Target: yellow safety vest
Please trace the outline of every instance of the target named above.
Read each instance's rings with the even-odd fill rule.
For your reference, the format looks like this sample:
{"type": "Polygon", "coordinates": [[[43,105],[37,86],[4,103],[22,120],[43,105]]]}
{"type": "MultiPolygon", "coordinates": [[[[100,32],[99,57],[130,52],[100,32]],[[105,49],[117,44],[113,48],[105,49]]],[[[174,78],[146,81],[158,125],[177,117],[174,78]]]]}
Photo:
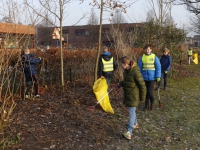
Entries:
{"type": "Polygon", "coordinates": [[[155,58],[155,54],[147,55],[143,54],[142,60],[143,64],[143,69],[141,70],[155,70],[155,65],[154,64],[155,58]]]}
{"type": "Polygon", "coordinates": [[[193,54],[192,50],[188,50],[188,55],[192,55],[193,54]]]}
{"type": "Polygon", "coordinates": [[[103,71],[106,72],[113,71],[114,70],[113,65],[113,56],[109,61],[105,61],[102,57],[103,69],[103,71]]]}

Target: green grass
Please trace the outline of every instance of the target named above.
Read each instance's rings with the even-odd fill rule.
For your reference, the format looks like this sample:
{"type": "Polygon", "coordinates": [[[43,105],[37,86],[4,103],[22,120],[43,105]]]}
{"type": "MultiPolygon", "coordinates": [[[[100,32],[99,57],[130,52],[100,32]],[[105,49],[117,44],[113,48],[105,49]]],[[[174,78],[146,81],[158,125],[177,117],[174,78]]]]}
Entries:
{"type": "MultiPolygon", "coordinates": [[[[161,99],[162,107],[155,110],[147,113],[139,112],[141,114],[137,117],[140,119],[140,124],[142,124],[143,128],[141,131],[144,137],[146,137],[151,142],[147,145],[144,144],[148,141],[143,140],[144,143],[142,144],[144,149],[200,149],[200,109],[199,105],[200,97],[199,91],[200,87],[200,82],[199,78],[191,77],[192,78],[170,79],[169,82],[169,88],[165,91],[160,90],[160,95],[161,99]],[[144,121],[148,119],[148,121],[144,121]]],[[[192,69],[190,70],[196,69],[195,72],[199,72],[199,65],[187,67],[186,69],[192,69]]],[[[155,92],[156,99],[158,99],[157,92],[155,92]]],[[[158,100],[154,103],[158,105],[158,100]]]]}
{"type": "MultiPolygon", "coordinates": [[[[199,94],[200,86],[200,81],[198,77],[192,77],[193,75],[191,73],[191,78],[179,78],[169,79],[168,85],[169,85],[166,91],[160,89],[160,97],[162,105],[159,109],[158,96],[157,91],[154,91],[155,101],[155,106],[156,108],[152,111],[147,111],[145,112],[140,109],[137,113],[138,121],[140,128],[133,131],[133,136],[131,141],[126,141],[120,140],[121,146],[118,142],[119,149],[128,150],[136,149],[137,150],[179,150],[192,150],[196,150],[200,149],[200,105],[199,107],[200,99],[200,92],[199,94]]],[[[118,123],[127,123],[128,114],[124,114],[119,108],[115,109],[115,119],[120,119],[120,121],[118,122],[112,118],[111,122],[118,123]],[[122,116],[118,113],[123,114],[122,116]]],[[[185,65],[183,68],[196,73],[200,75],[200,65],[196,65],[185,65]]],[[[107,149],[112,149],[111,147],[107,146],[107,149]]]]}
{"type": "MultiPolygon", "coordinates": [[[[122,89],[113,90],[111,101],[112,106],[115,112],[114,116],[104,112],[98,104],[93,113],[87,110],[88,105],[85,105],[85,101],[80,105],[66,104],[67,113],[66,114],[66,121],[64,124],[68,129],[63,132],[64,138],[56,139],[59,143],[65,145],[67,149],[72,149],[83,150],[87,149],[102,150],[200,150],[200,108],[199,104],[200,98],[199,96],[200,82],[198,75],[200,75],[200,65],[193,65],[183,65],[180,67],[190,73],[190,77],[185,78],[177,76],[176,78],[169,78],[168,86],[166,91],[160,89],[160,96],[162,107],[159,109],[158,96],[157,91],[154,91],[155,101],[155,109],[152,111],[143,111],[142,108],[144,104],[142,102],[138,108],[137,115],[140,128],[133,130],[133,135],[130,141],[121,136],[126,127],[128,120],[128,108],[124,107],[122,103],[123,99],[123,94],[122,89]]],[[[9,138],[1,142],[2,146],[12,146],[14,142],[9,138]]],[[[91,96],[86,99],[95,97],[92,92],[91,96]]],[[[41,142],[37,140],[37,144],[41,144],[41,142]]],[[[86,97],[86,92],[82,96],[86,97]]],[[[46,143],[49,146],[48,140],[46,143]]],[[[35,137],[33,142],[35,143],[35,137]]],[[[25,140],[21,142],[26,142],[25,140]]]]}

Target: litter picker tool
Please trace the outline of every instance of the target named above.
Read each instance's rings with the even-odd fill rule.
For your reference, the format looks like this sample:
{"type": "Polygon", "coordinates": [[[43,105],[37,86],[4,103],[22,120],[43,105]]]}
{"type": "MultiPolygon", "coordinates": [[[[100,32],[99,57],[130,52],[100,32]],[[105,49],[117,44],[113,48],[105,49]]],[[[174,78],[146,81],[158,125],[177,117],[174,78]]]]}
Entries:
{"type": "Polygon", "coordinates": [[[158,91],[158,95],[159,103],[159,108],[163,107],[162,106],[160,99],[160,92],[159,94],[160,89],[156,90],[158,91]]]}
{"type": "Polygon", "coordinates": [[[94,106],[89,106],[88,109],[89,110],[92,112],[94,112],[95,107],[109,94],[113,89],[113,88],[103,96],[94,106]]]}

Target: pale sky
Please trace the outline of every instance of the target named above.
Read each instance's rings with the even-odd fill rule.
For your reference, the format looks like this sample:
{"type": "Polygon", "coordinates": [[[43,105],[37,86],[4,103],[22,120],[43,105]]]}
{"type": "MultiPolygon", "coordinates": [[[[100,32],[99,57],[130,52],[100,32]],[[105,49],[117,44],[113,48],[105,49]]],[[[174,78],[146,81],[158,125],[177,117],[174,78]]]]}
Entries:
{"type": "MultiPolygon", "coordinates": [[[[70,4],[68,5],[66,5],[65,12],[65,19],[63,22],[63,26],[71,26],[75,24],[78,25],[86,25],[88,21],[89,15],[90,17],[90,12],[93,7],[88,4],[94,1],[92,0],[85,0],[83,1],[85,2],[80,4],[80,0],[72,0],[70,4]],[[88,13],[87,17],[83,19],[77,24],[76,24],[80,19],[83,15],[84,13],[88,13]]],[[[128,8],[126,9],[127,13],[125,14],[123,13],[124,18],[125,18],[128,23],[135,23],[144,22],[146,19],[146,15],[148,10],[150,0],[139,0],[130,7],[132,8],[128,8]]],[[[184,6],[180,5],[182,6],[173,6],[172,9],[172,16],[174,20],[174,21],[177,25],[178,28],[186,28],[189,21],[189,15],[193,15],[187,11],[184,6]]],[[[103,24],[107,24],[111,23],[107,20],[111,19],[110,13],[108,13],[104,12],[104,17],[103,24]]],[[[100,14],[100,10],[95,8],[94,6],[96,15],[99,17],[100,14]]],[[[18,2],[23,2],[23,0],[15,0],[18,2]]],[[[34,0],[34,2],[38,2],[35,0],[34,0]]],[[[99,1],[101,0],[97,0],[95,1],[99,1]]],[[[133,1],[135,0],[131,0],[133,1]]],[[[155,1],[157,0],[153,0],[155,1]]]]}
{"type": "MultiPolygon", "coordinates": [[[[123,15],[129,23],[141,22],[146,20],[146,14],[148,10],[149,5],[148,1],[151,1],[149,0],[139,0],[131,6],[132,7],[127,9],[127,13],[123,15]]],[[[86,0],[84,3],[80,4],[76,1],[71,4],[70,3],[70,7],[68,7],[68,15],[66,19],[64,20],[63,25],[67,25],[66,26],[70,25],[74,25],[81,17],[83,13],[90,13],[91,8],[94,8],[88,4],[93,1],[91,0],[86,0]]],[[[174,20],[174,21],[177,25],[178,28],[185,28],[187,25],[189,21],[189,16],[192,15],[192,14],[187,11],[184,6],[180,5],[181,6],[174,6],[173,4],[172,9],[172,16],[174,20]]],[[[104,24],[109,23],[108,18],[110,18],[109,14],[104,13],[104,20],[103,22],[104,24]]],[[[76,25],[86,25],[88,20],[88,18],[86,18],[82,20],[76,25]]],[[[99,10],[97,9],[95,9],[96,14],[99,18],[99,10]]]]}

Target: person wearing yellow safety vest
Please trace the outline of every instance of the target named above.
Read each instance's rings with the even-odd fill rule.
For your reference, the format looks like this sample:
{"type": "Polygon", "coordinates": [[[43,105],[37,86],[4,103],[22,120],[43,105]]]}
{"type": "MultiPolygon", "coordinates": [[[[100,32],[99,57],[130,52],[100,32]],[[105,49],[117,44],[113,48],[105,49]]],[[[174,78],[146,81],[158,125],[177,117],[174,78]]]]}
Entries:
{"type": "Polygon", "coordinates": [[[156,55],[152,53],[152,45],[150,44],[146,44],[143,49],[144,49],[145,53],[139,58],[138,65],[140,68],[140,70],[144,79],[146,85],[147,91],[145,103],[144,110],[150,109],[151,110],[153,109],[154,105],[154,95],[153,93],[154,83],[156,79],[158,83],[159,82],[161,77],[161,65],[159,59],[156,55]],[[149,105],[149,100],[150,102],[150,108],[149,105]]]}
{"type": "Polygon", "coordinates": [[[103,49],[103,54],[100,55],[98,66],[98,75],[102,78],[106,78],[107,84],[109,84],[114,74],[114,72],[117,68],[117,66],[118,66],[116,61],[109,51],[108,52],[108,47],[104,46],[103,49]]]}
{"type": "Polygon", "coordinates": [[[188,52],[188,58],[189,66],[192,59],[193,52],[191,47],[189,47],[188,52]]]}

